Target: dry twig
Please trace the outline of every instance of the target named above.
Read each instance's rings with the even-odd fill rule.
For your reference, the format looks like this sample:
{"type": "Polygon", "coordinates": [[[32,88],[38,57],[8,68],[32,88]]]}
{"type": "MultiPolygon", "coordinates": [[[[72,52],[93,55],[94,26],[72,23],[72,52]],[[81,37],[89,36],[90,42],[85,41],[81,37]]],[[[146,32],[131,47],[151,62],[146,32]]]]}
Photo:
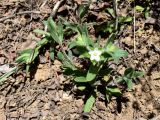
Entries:
{"type": "Polygon", "coordinates": [[[134,46],[133,44],[134,48],[134,54],[136,51],[136,37],[135,32],[136,20],[135,13],[136,15],[136,11],[135,8],[136,10],[135,5],[135,0],[134,3],[134,22],[133,20],[134,24],[134,44],[133,42],[134,46]]]}
{"type": "MultiPolygon", "coordinates": [[[[57,2],[54,7],[51,13],[50,12],[50,17],[54,18],[56,15],[59,8],[64,1],[65,0],[61,0],[57,2]]],[[[45,26],[45,30],[46,32],[48,28],[46,27],[48,26],[45,26]]],[[[43,37],[45,36],[44,34],[43,37]]]]}
{"type": "Polygon", "coordinates": [[[64,1],[65,0],[61,0],[57,2],[54,7],[50,15],[50,16],[54,18],[56,15],[59,8],[64,1]]]}
{"type": "Polygon", "coordinates": [[[42,8],[48,1],[49,0],[44,0],[43,4],[39,7],[42,8]]]}
{"type": "Polygon", "coordinates": [[[37,14],[41,14],[43,12],[37,11],[25,11],[23,12],[16,13],[14,14],[9,16],[3,17],[0,19],[0,22],[2,22],[8,19],[16,17],[17,15],[30,14],[32,13],[37,14]]]}

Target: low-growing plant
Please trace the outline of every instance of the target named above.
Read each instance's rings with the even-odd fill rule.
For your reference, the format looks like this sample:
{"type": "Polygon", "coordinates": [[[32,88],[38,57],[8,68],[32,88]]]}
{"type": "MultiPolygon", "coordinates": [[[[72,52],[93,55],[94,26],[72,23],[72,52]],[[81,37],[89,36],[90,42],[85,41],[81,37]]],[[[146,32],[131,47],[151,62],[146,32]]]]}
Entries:
{"type": "MultiPolygon", "coordinates": [[[[111,96],[115,96],[119,97],[122,94],[120,89],[118,88],[122,85],[126,85],[127,90],[132,90],[132,80],[138,77],[143,75],[143,73],[138,71],[136,71],[131,68],[126,69],[123,76],[113,76],[115,71],[115,68],[110,66],[113,63],[118,63],[119,59],[123,57],[127,57],[128,53],[125,51],[119,48],[112,43],[114,41],[112,40],[116,34],[112,34],[108,40],[105,45],[100,45],[97,41],[95,42],[90,38],[88,34],[86,25],[82,23],[82,25],[77,26],[77,30],[78,34],[75,40],[71,41],[69,45],[70,51],[75,50],[72,52],[76,51],[75,55],[78,55],[80,59],[87,59],[88,67],[82,68],[71,69],[71,67],[69,66],[64,66],[64,71],[73,76],[78,89],[84,91],[82,90],[87,90],[90,92],[84,107],[84,112],[90,112],[91,109],[95,101],[98,94],[98,92],[100,92],[98,88],[100,87],[101,90],[105,90],[103,92],[106,97],[106,100],[109,101],[111,97],[111,96]]],[[[63,62],[65,59],[64,57],[63,62]]],[[[69,57],[72,58],[74,57],[69,57]]]]}
{"type": "Polygon", "coordinates": [[[131,23],[133,19],[131,16],[116,16],[113,8],[106,8],[106,12],[110,15],[109,19],[105,21],[100,24],[95,24],[95,28],[96,32],[109,33],[111,33],[109,34],[117,32],[125,25],[123,24],[130,23],[131,23]],[[114,25],[117,24],[117,26],[114,25]]]}
{"type": "MultiPolygon", "coordinates": [[[[54,31],[49,30],[47,34],[51,36],[55,43],[59,45],[61,49],[57,50],[57,56],[59,60],[63,63],[62,67],[64,71],[64,74],[72,76],[76,85],[78,90],[85,91],[89,91],[89,95],[85,104],[84,108],[84,112],[90,112],[91,109],[95,101],[98,96],[98,93],[102,90],[104,90],[103,93],[107,101],[110,101],[111,96],[116,96],[118,97],[122,95],[121,89],[120,88],[125,85],[128,90],[132,90],[132,80],[143,75],[143,73],[138,71],[136,71],[131,68],[126,69],[123,76],[118,76],[115,74],[115,70],[116,71],[114,67],[111,67],[111,64],[116,63],[118,63],[119,59],[123,57],[127,57],[128,53],[114,45],[113,42],[115,35],[114,33],[110,35],[109,39],[107,40],[106,44],[102,45],[100,45],[100,39],[97,39],[95,43],[89,36],[88,34],[87,25],[82,23],[83,24],[79,24],[76,26],[71,24],[67,24],[66,28],[72,29],[73,31],[77,32],[75,39],[71,40],[68,44],[68,51],[63,50],[63,48],[62,44],[63,38],[61,34],[56,33],[56,32],[59,28],[56,29],[56,25],[53,20],[49,17],[48,24],[48,28],[53,27],[52,30],[54,31]],[[75,61],[72,59],[79,59],[83,60],[87,62],[87,65],[82,67],[79,65],[80,66],[75,65],[75,61]],[[101,88],[101,90],[98,89],[101,88]]],[[[63,32],[62,28],[60,28],[61,30],[59,31],[63,32]]],[[[41,33],[43,32],[38,32],[41,33]]]]}
{"type": "MultiPolygon", "coordinates": [[[[34,32],[44,35],[43,39],[39,41],[34,49],[28,49],[21,52],[19,57],[15,61],[18,65],[22,65],[26,67],[27,73],[30,69],[30,67],[39,54],[41,49],[46,45],[49,44],[50,48],[50,57],[53,61],[57,57],[63,64],[62,68],[65,75],[71,75],[78,89],[82,91],[89,91],[88,96],[86,96],[86,101],[84,107],[84,112],[90,112],[99,94],[102,93],[105,97],[106,101],[110,101],[112,96],[118,97],[122,95],[121,89],[122,90],[126,89],[131,91],[133,82],[134,79],[143,75],[143,73],[139,71],[135,71],[134,69],[130,68],[126,69],[123,76],[115,73],[117,73],[116,68],[111,64],[117,64],[122,57],[127,57],[128,53],[127,51],[123,50],[113,44],[116,34],[111,32],[112,33],[108,39],[105,44],[101,45],[100,41],[100,37],[95,41],[90,38],[88,33],[87,24],[82,22],[73,24],[66,22],[62,25],[61,20],[56,24],[50,16],[47,21],[44,22],[48,29],[49,30],[45,31],[38,29],[34,30],[34,32]],[[73,40],[69,41],[65,47],[68,49],[64,49],[64,43],[65,43],[64,38],[65,33],[63,32],[67,29],[71,29],[70,30],[76,33],[76,35],[73,40]],[[76,63],[78,60],[86,62],[86,64],[78,65],[76,63]],[[55,56],[55,52],[56,54],[58,56],[55,56]],[[58,46],[58,50],[56,46],[58,46]]],[[[21,68],[15,67],[11,72],[7,73],[0,78],[1,81],[6,79],[7,77],[16,72],[21,68]]],[[[120,18],[119,16],[119,21],[123,22],[132,19],[128,18],[120,18]]],[[[80,17],[84,16],[83,10],[80,10],[80,17]]]]}

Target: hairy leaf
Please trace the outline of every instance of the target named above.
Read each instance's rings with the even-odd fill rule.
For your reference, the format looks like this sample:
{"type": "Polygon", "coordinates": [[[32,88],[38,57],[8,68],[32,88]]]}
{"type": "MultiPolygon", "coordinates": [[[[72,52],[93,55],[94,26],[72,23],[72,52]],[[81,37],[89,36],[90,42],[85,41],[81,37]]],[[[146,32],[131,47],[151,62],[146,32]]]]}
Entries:
{"type": "Polygon", "coordinates": [[[59,38],[58,34],[57,33],[57,29],[58,29],[55,23],[52,19],[51,16],[48,20],[48,27],[50,34],[54,41],[58,43],[58,44],[62,44],[62,42],[59,38]]]}
{"type": "Polygon", "coordinates": [[[28,62],[26,61],[28,61],[31,54],[33,50],[34,49],[25,49],[27,50],[23,50],[20,54],[20,56],[16,58],[15,62],[18,63],[23,63],[21,62],[26,63],[28,62]]]}
{"type": "Polygon", "coordinates": [[[62,52],[59,51],[57,54],[59,60],[63,61],[65,58],[62,52]]]}
{"type": "Polygon", "coordinates": [[[76,77],[74,80],[77,82],[87,82],[85,77],[76,77]]]}
{"type": "Polygon", "coordinates": [[[128,16],[124,17],[125,16],[120,16],[119,18],[119,22],[122,23],[127,23],[132,21],[132,17],[128,16]]]}
{"type": "Polygon", "coordinates": [[[47,44],[49,40],[46,38],[41,39],[43,40],[37,41],[37,46],[42,46],[47,44]]]}
{"type": "Polygon", "coordinates": [[[7,79],[7,77],[8,77],[14,73],[16,72],[17,68],[18,67],[14,67],[11,71],[4,74],[5,75],[0,76],[0,82],[1,82],[7,79]]]}
{"type": "Polygon", "coordinates": [[[88,9],[89,9],[89,8],[88,4],[87,6],[83,5],[79,5],[81,6],[78,8],[78,13],[80,18],[83,18],[85,14],[86,14],[88,9]]]}
{"type": "Polygon", "coordinates": [[[77,86],[78,89],[82,91],[86,89],[86,86],[77,86]]]}
{"type": "Polygon", "coordinates": [[[113,54],[111,54],[113,58],[115,61],[116,63],[121,57],[125,57],[128,56],[128,52],[118,48],[116,49],[114,49],[113,54]]]}
{"type": "Polygon", "coordinates": [[[89,69],[87,74],[86,79],[88,82],[94,80],[96,78],[98,71],[98,67],[93,65],[94,64],[92,64],[89,69]]]}
{"type": "Polygon", "coordinates": [[[114,18],[115,18],[115,16],[113,8],[107,8],[108,13],[114,18]]]}
{"type": "Polygon", "coordinates": [[[93,105],[94,105],[96,97],[96,93],[94,91],[89,97],[86,102],[84,108],[84,112],[87,113],[91,111],[93,105]]]}
{"type": "Polygon", "coordinates": [[[130,90],[132,89],[133,85],[132,79],[131,79],[124,77],[124,79],[127,85],[127,89],[130,90]]]}
{"type": "Polygon", "coordinates": [[[34,61],[37,56],[38,56],[39,52],[39,48],[37,47],[34,49],[33,49],[29,57],[29,60],[28,58],[26,62],[28,63],[26,64],[29,64],[34,61]]]}
{"type": "Polygon", "coordinates": [[[41,34],[48,36],[50,36],[50,33],[47,32],[39,29],[35,29],[33,32],[41,34]]]}
{"type": "Polygon", "coordinates": [[[107,93],[109,93],[107,92],[111,93],[111,95],[119,97],[119,95],[120,97],[122,93],[121,92],[119,88],[115,87],[106,87],[107,93]]]}
{"type": "Polygon", "coordinates": [[[136,11],[142,12],[144,9],[142,6],[136,5],[135,10],[136,8],[136,11]]]}

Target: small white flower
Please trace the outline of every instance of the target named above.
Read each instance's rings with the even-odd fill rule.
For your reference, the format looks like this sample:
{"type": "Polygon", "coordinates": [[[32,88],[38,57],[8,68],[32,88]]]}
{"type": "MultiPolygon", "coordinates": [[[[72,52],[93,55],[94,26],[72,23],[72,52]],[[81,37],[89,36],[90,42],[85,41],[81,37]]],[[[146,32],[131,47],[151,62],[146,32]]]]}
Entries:
{"type": "Polygon", "coordinates": [[[91,56],[90,55],[90,60],[96,60],[97,62],[100,61],[100,56],[102,53],[103,52],[97,49],[92,50],[94,51],[89,51],[89,53],[91,56]]]}

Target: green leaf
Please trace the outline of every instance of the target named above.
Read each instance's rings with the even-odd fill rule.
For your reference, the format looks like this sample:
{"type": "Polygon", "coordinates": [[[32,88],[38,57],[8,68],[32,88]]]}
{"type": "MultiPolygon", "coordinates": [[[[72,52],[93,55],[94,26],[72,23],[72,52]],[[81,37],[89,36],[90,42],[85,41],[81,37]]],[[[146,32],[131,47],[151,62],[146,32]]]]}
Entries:
{"type": "Polygon", "coordinates": [[[26,66],[26,73],[28,74],[30,69],[30,65],[28,63],[26,66]]]}
{"type": "Polygon", "coordinates": [[[42,21],[45,27],[46,26],[48,25],[48,22],[49,21],[46,20],[42,21]]]}
{"type": "Polygon", "coordinates": [[[86,79],[88,82],[94,80],[96,77],[98,73],[98,69],[100,69],[96,66],[95,66],[92,64],[89,69],[87,74],[86,79]]]}
{"type": "Polygon", "coordinates": [[[63,67],[65,68],[69,68],[73,70],[76,70],[77,69],[70,58],[69,57],[69,56],[64,53],[60,52],[58,52],[57,55],[58,59],[62,61],[63,63],[63,67]]]}
{"type": "Polygon", "coordinates": [[[83,53],[78,57],[81,58],[90,58],[90,54],[87,52],[89,51],[83,53]]]}
{"type": "Polygon", "coordinates": [[[73,42],[72,40],[69,44],[69,49],[71,49],[77,46],[78,46],[77,42],[73,40],[73,42]]]}
{"type": "Polygon", "coordinates": [[[78,14],[80,18],[83,18],[85,14],[86,14],[88,9],[89,9],[89,8],[88,4],[87,6],[83,5],[80,5],[78,9],[78,14]]]}
{"type": "Polygon", "coordinates": [[[137,10],[135,11],[142,12],[144,9],[142,6],[136,5],[135,9],[137,10]]]}
{"type": "Polygon", "coordinates": [[[116,34],[114,33],[112,33],[109,37],[106,43],[105,48],[106,48],[111,45],[113,45],[114,41],[116,37],[116,34]]]}
{"type": "Polygon", "coordinates": [[[132,79],[134,79],[138,77],[141,77],[145,74],[143,72],[139,71],[135,71],[134,69],[130,68],[129,68],[125,70],[123,79],[124,79],[127,85],[128,90],[131,90],[133,85],[132,79]]]}
{"type": "Polygon", "coordinates": [[[125,77],[122,79],[124,79],[127,85],[127,89],[130,90],[132,89],[133,85],[132,79],[130,79],[125,77]]]}
{"type": "Polygon", "coordinates": [[[144,13],[146,20],[150,15],[149,11],[145,11],[145,13],[144,13]]]}
{"type": "Polygon", "coordinates": [[[65,68],[64,70],[66,71],[62,72],[66,75],[71,75],[77,77],[83,77],[81,76],[86,77],[84,76],[85,72],[81,70],[73,70],[69,68],[65,68]]]}
{"type": "Polygon", "coordinates": [[[20,55],[25,54],[30,54],[31,53],[33,49],[26,49],[22,51],[21,50],[20,55]]]}
{"type": "Polygon", "coordinates": [[[88,82],[85,77],[76,77],[74,80],[77,82],[88,82]]]}
{"type": "Polygon", "coordinates": [[[75,72],[75,71],[69,68],[64,68],[63,74],[69,76],[73,76],[75,72]]]}
{"type": "Polygon", "coordinates": [[[26,63],[26,61],[28,61],[30,54],[24,54],[16,58],[15,62],[18,63],[26,63]]]}
{"type": "Polygon", "coordinates": [[[66,59],[65,60],[61,62],[63,62],[63,67],[73,69],[71,70],[76,70],[76,67],[72,64],[66,59]]]}
{"type": "Polygon", "coordinates": [[[37,41],[37,46],[43,46],[47,44],[49,40],[46,38],[41,39],[43,40],[37,41]]]}
{"type": "Polygon", "coordinates": [[[107,94],[106,93],[105,98],[108,103],[110,100],[110,98],[111,96],[107,94]]]}
{"type": "Polygon", "coordinates": [[[112,94],[111,95],[118,97],[121,96],[122,93],[121,92],[119,88],[115,87],[106,87],[107,94],[108,92],[112,94]]]}
{"type": "Polygon", "coordinates": [[[82,38],[85,42],[85,46],[88,47],[95,45],[94,44],[92,40],[90,39],[88,35],[84,34],[82,34],[82,38]]]}
{"type": "Polygon", "coordinates": [[[58,34],[57,33],[57,29],[58,29],[55,23],[50,16],[48,19],[48,27],[50,34],[54,41],[58,43],[58,44],[62,44],[62,42],[59,38],[58,34]]]}
{"type": "Polygon", "coordinates": [[[134,69],[132,68],[127,68],[124,73],[124,77],[125,76],[129,78],[131,78],[134,72],[134,69]]]}
{"type": "Polygon", "coordinates": [[[108,13],[114,18],[115,18],[115,16],[113,8],[107,8],[108,13]]]}
{"type": "Polygon", "coordinates": [[[144,72],[139,71],[135,71],[132,77],[135,78],[144,76],[144,72]]]}
{"type": "Polygon", "coordinates": [[[89,97],[86,102],[84,108],[84,113],[86,113],[90,112],[95,102],[96,97],[96,93],[94,91],[89,97]]]}
{"type": "Polygon", "coordinates": [[[3,74],[5,75],[0,76],[0,82],[1,82],[7,79],[7,77],[8,77],[14,73],[16,72],[17,68],[18,67],[14,67],[10,72],[3,74]]]}
{"type": "Polygon", "coordinates": [[[113,54],[111,54],[113,58],[115,61],[116,63],[121,57],[125,57],[128,56],[128,52],[118,48],[116,49],[114,49],[113,54]]]}
{"type": "Polygon", "coordinates": [[[21,52],[19,57],[16,58],[15,62],[18,63],[23,63],[21,62],[28,64],[30,64],[33,60],[34,62],[34,59],[38,56],[39,52],[39,47],[34,48],[36,49],[27,49],[21,52]]]}
{"type": "Polygon", "coordinates": [[[32,54],[33,57],[32,58],[29,62],[30,63],[34,61],[35,59],[39,54],[39,48],[37,46],[34,50],[34,52],[32,54]]]}
{"type": "Polygon", "coordinates": [[[132,17],[128,16],[124,17],[125,16],[120,16],[119,19],[119,23],[127,23],[132,21],[132,17]]]}
{"type": "Polygon", "coordinates": [[[50,47],[50,53],[49,51],[50,55],[50,58],[53,62],[54,60],[54,55],[55,57],[54,51],[54,47],[50,47]]]}
{"type": "Polygon", "coordinates": [[[78,89],[82,91],[86,89],[86,86],[77,86],[78,89]]]}
{"type": "Polygon", "coordinates": [[[123,78],[124,77],[119,77],[121,76],[117,77],[115,80],[117,81],[114,82],[118,83],[116,84],[121,83],[125,81],[123,78]]]}
{"type": "Polygon", "coordinates": [[[111,54],[110,54],[107,52],[103,52],[103,54],[101,56],[101,60],[103,61],[110,60],[108,59],[112,58],[111,54]]]}
{"type": "Polygon", "coordinates": [[[144,13],[145,18],[148,19],[146,18],[150,17],[150,8],[148,6],[144,13]]]}
{"type": "Polygon", "coordinates": [[[71,61],[73,59],[73,55],[71,50],[68,50],[68,56],[71,61]]]}
{"type": "Polygon", "coordinates": [[[86,46],[86,44],[84,40],[81,35],[78,35],[78,36],[75,41],[76,41],[76,44],[80,46],[86,46]]]}
{"type": "Polygon", "coordinates": [[[145,74],[144,73],[140,71],[136,71],[132,68],[127,68],[124,73],[125,76],[129,78],[134,78],[141,77],[145,74]]]}
{"type": "Polygon", "coordinates": [[[87,25],[85,24],[81,24],[83,25],[80,25],[77,27],[79,36],[77,37],[80,37],[80,42],[81,40],[82,44],[81,46],[87,46],[85,47],[93,46],[94,45],[93,41],[89,38],[87,27],[87,25]]]}
{"type": "Polygon", "coordinates": [[[64,21],[64,25],[65,25],[67,29],[70,29],[76,32],[78,32],[77,25],[78,24],[70,23],[66,22],[68,21],[64,21]]]}
{"type": "Polygon", "coordinates": [[[58,24],[58,28],[57,31],[59,38],[59,39],[61,42],[62,44],[64,34],[63,31],[63,26],[61,22],[59,20],[58,24]]]}
{"type": "Polygon", "coordinates": [[[77,25],[77,29],[78,35],[77,34],[76,39],[71,42],[70,41],[69,47],[70,49],[77,46],[81,46],[86,47],[93,46],[94,45],[93,41],[89,38],[87,27],[87,25],[85,24],[81,24],[83,25],[77,25]]]}
{"type": "Polygon", "coordinates": [[[20,56],[16,58],[15,62],[18,63],[23,63],[21,62],[27,63],[27,61],[28,61],[33,50],[34,49],[25,49],[27,50],[23,50],[20,54],[20,56]]]}
{"type": "Polygon", "coordinates": [[[87,57],[88,55],[89,54],[87,49],[86,48],[86,47],[81,46],[77,46],[74,50],[73,48],[73,53],[74,53],[81,56],[82,58],[82,56],[87,57]]]}
{"type": "Polygon", "coordinates": [[[39,29],[35,29],[33,32],[41,34],[48,36],[50,36],[50,33],[47,32],[39,29]]]}
{"type": "Polygon", "coordinates": [[[28,60],[27,61],[26,60],[27,64],[29,64],[35,60],[35,59],[39,54],[39,48],[37,47],[34,49],[33,50],[30,55],[28,60]]]}
{"type": "Polygon", "coordinates": [[[52,52],[54,51],[50,52],[50,57],[53,62],[54,60],[54,52],[52,52]]]}
{"type": "Polygon", "coordinates": [[[58,59],[62,61],[65,59],[65,58],[62,52],[59,51],[57,54],[58,59]]]}
{"type": "Polygon", "coordinates": [[[54,31],[56,31],[57,30],[57,26],[55,22],[53,21],[52,17],[49,17],[47,21],[47,24],[49,28],[50,28],[54,31]]]}

